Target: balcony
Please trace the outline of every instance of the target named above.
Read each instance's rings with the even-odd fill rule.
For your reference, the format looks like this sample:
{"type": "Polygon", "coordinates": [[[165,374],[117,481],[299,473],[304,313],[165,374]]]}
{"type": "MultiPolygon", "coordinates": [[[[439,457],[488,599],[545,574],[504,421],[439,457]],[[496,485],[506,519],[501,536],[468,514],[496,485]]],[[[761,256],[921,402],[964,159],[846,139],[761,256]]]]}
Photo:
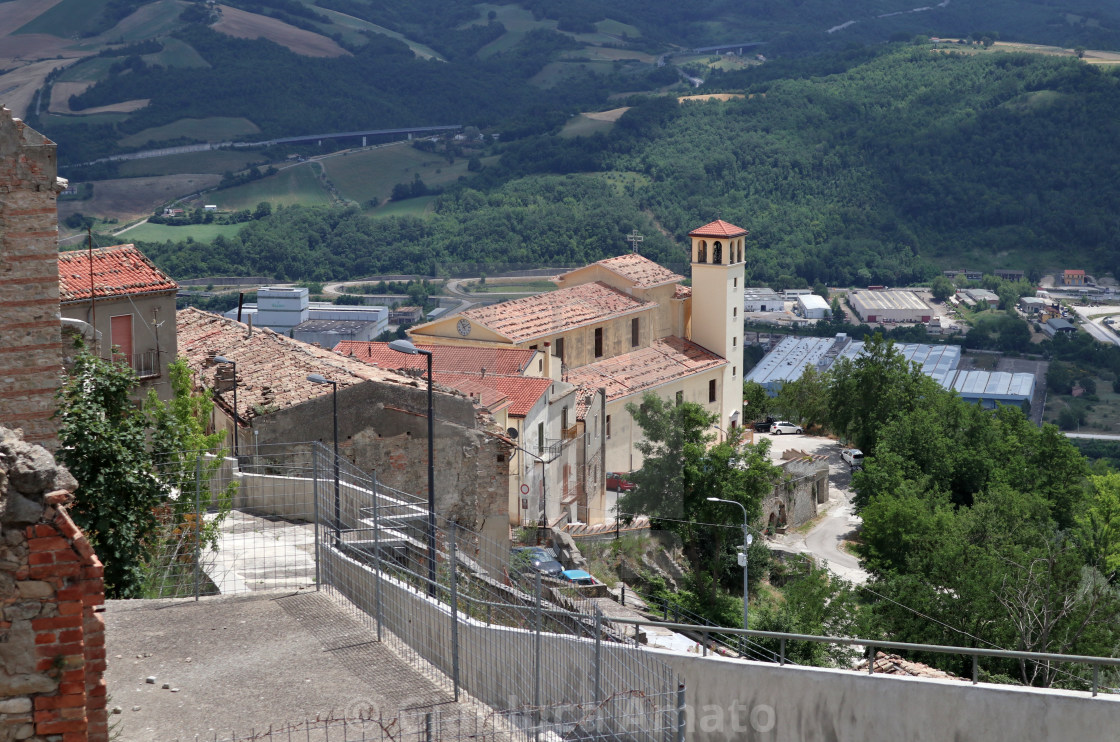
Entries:
{"type": "Polygon", "coordinates": [[[150,350],[145,352],[128,355],[117,353],[113,353],[113,360],[120,363],[126,364],[135,371],[139,379],[143,380],[161,377],[161,371],[159,359],[159,352],[155,350],[150,350]]]}

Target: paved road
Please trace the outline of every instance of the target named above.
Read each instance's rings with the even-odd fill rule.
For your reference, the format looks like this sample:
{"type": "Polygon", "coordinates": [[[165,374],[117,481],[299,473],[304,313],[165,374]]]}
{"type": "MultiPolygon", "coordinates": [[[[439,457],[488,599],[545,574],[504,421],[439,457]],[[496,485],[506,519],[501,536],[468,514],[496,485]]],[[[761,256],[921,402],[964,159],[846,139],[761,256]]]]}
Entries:
{"type": "Polygon", "coordinates": [[[1120,441],[1120,435],[1114,434],[1099,434],[1072,432],[1066,432],[1065,435],[1070,438],[1103,440],[1120,441]]]}
{"type": "Polygon", "coordinates": [[[781,461],[781,452],[788,450],[802,450],[812,454],[828,455],[830,500],[827,504],[818,506],[825,515],[806,534],[790,533],[772,538],[773,543],[798,552],[811,554],[835,574],[849,581],[859,584],[866,582],[869,576],[860,566],[856,557],[840,548],[841,543],[852,536],[861,523],[851,504],[850,475],[849,467],[840,460],[840,444],[833,440],[809,435],[780,435],[756,434],[756,440],[767,439],[771,441],[771,459],[776,463],[781,461]]]}

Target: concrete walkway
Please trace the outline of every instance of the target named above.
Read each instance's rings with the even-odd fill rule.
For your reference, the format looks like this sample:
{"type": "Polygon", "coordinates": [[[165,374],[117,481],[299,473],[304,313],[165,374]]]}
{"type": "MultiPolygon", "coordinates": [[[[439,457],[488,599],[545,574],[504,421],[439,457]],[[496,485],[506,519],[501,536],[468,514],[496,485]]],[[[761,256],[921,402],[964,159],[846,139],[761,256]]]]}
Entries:
{"type": "Polygon", "coordinates": [[[203,569],[223,595],[259,590],[312,588],[315,583],[314,534],[313,526],[279,519],[258,517],[235,510],[231,512],[221,524],[217,549],[202,554],[203,569]]]}
{"type": "Polygon", "coordinates": [[[106,674],[111,705],[123,710],[110,721],[120,721],[120,742],[244,738],[252,733],[319,718],[395,717],[400,710],[436,707],[444,711],[458,712],[447,689],[431,680],[414,658],[403,659],[386,643],[377,643],[376,634],[356,618],[353,609],[323,592],[263,592],[185,600],[109,601],[106,610],[108,667],[106,674]]]}

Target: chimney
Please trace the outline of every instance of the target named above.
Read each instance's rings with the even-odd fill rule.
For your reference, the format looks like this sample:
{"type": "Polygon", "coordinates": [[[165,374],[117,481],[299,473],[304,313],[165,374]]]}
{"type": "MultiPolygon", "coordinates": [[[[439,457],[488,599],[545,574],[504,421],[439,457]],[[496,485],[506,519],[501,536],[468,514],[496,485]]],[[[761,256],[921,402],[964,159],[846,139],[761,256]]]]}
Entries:
{"type": "Polygon", "coordinates": [[[551,368],[552,364],[551,341],[545,341],[543,344],[543,351],[544,355],[543,364],[543,376],[546,378],[551,378],[552,372],[551,368]]]}
{"type": "Polygon", "coordinates": [[[485,378],[486,374],[486,369],[487,368],[483,367],[481,369],[481,377],[484,378],[485,378]]]}
{"type": "Polygon", "coordinates": [[[248,330],[247,339],[252,337],[253,325],[253,316],[251,313],[247,318],[247,322],[248,330]]]}

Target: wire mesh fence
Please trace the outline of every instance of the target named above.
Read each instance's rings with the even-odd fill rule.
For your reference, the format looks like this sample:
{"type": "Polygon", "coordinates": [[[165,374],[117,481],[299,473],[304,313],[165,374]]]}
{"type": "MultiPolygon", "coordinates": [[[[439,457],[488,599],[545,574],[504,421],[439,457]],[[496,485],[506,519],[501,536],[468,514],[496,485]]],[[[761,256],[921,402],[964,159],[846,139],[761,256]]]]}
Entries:
{"type": "Polygon", "coordinates": [[[455,699],[478,703],[483,712],[443,712],[418,724],[413,715],[397,715],[387,727],[383,718],[317,720],[229,739],[429,739],[563,739],[675,740],[683,717],[675,674],[601,616],[590,589],[545,577],[511,553],[509,542],[498,542],[443,519],[431,518],[427,500],[386,486],[318,443],[254,448],[254,455],[231,458],[220,451],[171,454],[160,458],[160,474],[173,483],[172,495],[161,509],[162,528],[149,559],[147,594],[151,597],[196,597],[270,589],[324,588],[340,596],[379,641],[388,642],[415,670],[451,689],[455,699]]]}

